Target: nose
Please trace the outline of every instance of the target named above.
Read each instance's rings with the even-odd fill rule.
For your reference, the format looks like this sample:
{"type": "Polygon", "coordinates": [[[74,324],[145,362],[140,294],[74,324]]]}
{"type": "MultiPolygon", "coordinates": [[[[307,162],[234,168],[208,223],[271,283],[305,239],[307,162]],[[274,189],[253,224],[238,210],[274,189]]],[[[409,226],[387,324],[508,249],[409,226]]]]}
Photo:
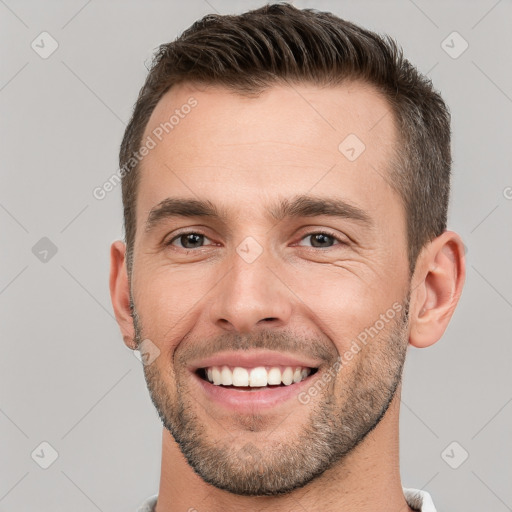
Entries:
{"type": "Polygon", "coordinates": [[[215,293],[211,303],[210,320],[218,327],[228,331],[236,331],[240,333],[249,332],[258,328],[283,327],[289,323],[293,306],[293,293],[289,290],[273,264],[271,255],[265,250],[256,260],[249,263],[242,258],[237,252],[233,251],[233,255],[229,263],[230,270],[215,287],[215,293]]]}

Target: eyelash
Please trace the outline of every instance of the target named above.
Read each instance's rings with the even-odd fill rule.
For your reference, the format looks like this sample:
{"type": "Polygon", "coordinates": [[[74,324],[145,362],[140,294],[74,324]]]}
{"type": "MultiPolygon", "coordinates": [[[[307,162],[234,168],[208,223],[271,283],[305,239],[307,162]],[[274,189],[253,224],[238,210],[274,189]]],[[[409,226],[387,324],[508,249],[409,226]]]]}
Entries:
{"type": "MultiPolygon", "coordinates": [[[[333,239],[339,243],[336,245],[348,245],[348,243],[340,238],[334,234],[328,231],[320,230],[322,231],[313,231],[305,234],[301,237],[301,241],[306,238],[315,235],[324,235],[329,237],[333,239]]],[[[180,233],[176,235],[170,240],[163,245],[172,246],[173,242],[179,239],[184,236],[192,234],[200,235],[208,239],[207,235],[199,231],[193,230],[195,231],[185,231],[180,233]]],[[[327,247],[326,248],[309,246],[313,249],[318,249],[327,250],[333,248],[334,246],[327,247]]],[[[194,248],[190,249],[182,247],[177,247],[187,251],[191,251],[204,248],[205,247],[194,248]]]]}
{"type": "Polygon", "coordinates": [[[331,238],[338,243],[333,245],[333,246],[323,248],[321,247],[315,247],[311,246],[310,248],[315,249],[321,249],[326,250],[331,249],[335,247],[335,245],[348,245],[346,241],[343,240],[337,236],[333,233],[326,231],[320,230],[322,231],[313,231],[305,234],[301,237],[301,241],[306,238],[315,235],[323,235],[327,236],[331,238]]]}

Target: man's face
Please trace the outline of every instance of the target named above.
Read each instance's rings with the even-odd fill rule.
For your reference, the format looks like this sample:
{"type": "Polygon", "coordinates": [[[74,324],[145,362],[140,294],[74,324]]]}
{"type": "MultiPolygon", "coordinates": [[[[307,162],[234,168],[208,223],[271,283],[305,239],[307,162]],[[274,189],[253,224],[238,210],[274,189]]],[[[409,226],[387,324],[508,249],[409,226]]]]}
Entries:
{"type": "Polygon", "coordinates": [[[385,100],[369,87],[355,83],[325,89],[313,86],[273,87],[256,98],[243,97],[220,88],[197,89],[184,85],[171,89],[158,104],[148,124],[144,139],[149,135],[158,143],[142,161],[138,198],[132,288],[137,343],[148,338],[161,354],[144,369],[151,397],[166,428],[171,432],[189,463],[205,481],[236,494],[278,494],[304,485],[346,456],[382,418],[398,387],[408,342],[407,316],[409,288],[405,213],[400,199],[389,183],[389,168],[396,139],[393,117],[385,100]],[[201,214],[175,202],[162,209],[167,199],[198,201],[216,210],[219,216],[201,214]],[[154,134],[178,109],[180,120],[160,142],[154,134]],[[181,108],[193,97],[198,103],[193,109],[181,108]]]}

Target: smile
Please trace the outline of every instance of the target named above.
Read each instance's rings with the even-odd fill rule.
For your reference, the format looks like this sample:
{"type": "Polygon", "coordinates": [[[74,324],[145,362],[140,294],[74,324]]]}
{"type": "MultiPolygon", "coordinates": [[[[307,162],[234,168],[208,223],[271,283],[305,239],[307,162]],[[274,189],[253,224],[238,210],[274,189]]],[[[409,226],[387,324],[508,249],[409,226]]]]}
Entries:
{"type": "Polygon", "coordinates": [[[192,377],[193,387],[198,397],[204,396],[204,408],[219,406],[235,412],[252,414],[265,410],[269,411],[286,402],[297,401],[298,394],[305,389],[315,380],[321,377],[320,367],[324,361],[298,354],[282,353],[266,350],[252,349],[221,352],[209,357],[191,361],[188,366],[192,377]]]}
{"type": "Polygon", "coordinates": [[[316,368],[305,367],[301,366],[259,366],[251,368],[237,366],[233,367],[222,365],[198,369],[198,375],[205,380],[217,386],[245,389],[256,388],[266,388],[278,386],[289,386],[300,382],[304,380],[310,375],[316,372],[316,368]]]}

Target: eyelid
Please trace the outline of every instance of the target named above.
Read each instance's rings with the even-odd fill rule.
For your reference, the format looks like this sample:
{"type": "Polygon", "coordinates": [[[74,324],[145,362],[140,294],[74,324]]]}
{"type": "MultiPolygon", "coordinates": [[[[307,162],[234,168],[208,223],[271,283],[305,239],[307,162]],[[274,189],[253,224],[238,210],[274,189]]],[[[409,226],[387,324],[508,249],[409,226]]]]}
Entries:
{"type": "MultiPolygon", "coordinates": [[[[206,239],[211,240],[201,229],[195,229],[185,228],[181,231],[179,231],[166,241],[162,242],[164,246],[168,246],[173,245],[172,242],[178,239],[183,236],[190,234],[197,234],[202,236],[206,239]]],[[[178,248],[189,251],[195,249],[189,249],[182,247],[178,247],[178,248]]],[[[201,249],[202,247],[197,248],[201,249]]]]}
{"type": "MultiPolygon", "coordinates": [[[[349,241],[345,239],[339,235],[325,228],[317,228],[302,234],[299,240],[299,242],[308,237],[313,235],[322,234],[331,237],[338,242],[338,245],[349,245],[349,241]]],[[[320,248],[311,246],[311,248],[315,249],[319,249],[326,250],[330,249],[334,246],[324,248],[320,248]]]]}
{"type": "MultiPolygon", "coordinates": [[[[332,238],[339,243],[336,245],[349,245],[349,241],[341,237],[335,233],[325,228],[317,228],[302,234],[299,239],[299,242],[311,235],[321,234],[326,235],[332,238]]],[[[196,229],[184,228],[184,229],[174,234],[168,241],[164,241],[163,246],[173,246],[173,242],[183,236],[190,234],[195,234],[203,236],[205,239],[212,240],[200,228],[196,229]]],[[[320,248],[311,246],[311,248],[316,249],[327,250],[333,247],[320,248]]],[[[197,250],[203,248],[204,246],[194,249],[189,249],[182,247],[177,247],[186,250],[197,250]]]]}

